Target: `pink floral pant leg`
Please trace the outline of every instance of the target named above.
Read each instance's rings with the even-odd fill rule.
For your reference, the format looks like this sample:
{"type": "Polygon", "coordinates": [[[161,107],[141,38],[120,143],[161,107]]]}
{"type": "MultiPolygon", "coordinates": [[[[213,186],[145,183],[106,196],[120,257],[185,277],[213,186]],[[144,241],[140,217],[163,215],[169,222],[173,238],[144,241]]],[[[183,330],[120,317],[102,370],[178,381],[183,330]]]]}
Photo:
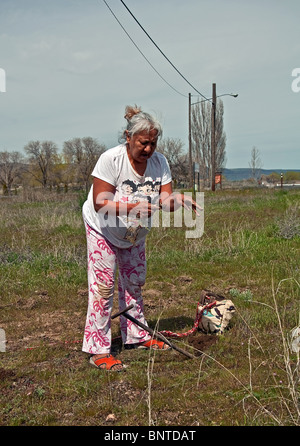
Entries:
{"type": "MultiPolygon", "coordinates": [[[[145,249],[144,242],[128,249],[121,249],[112,245],[103,237],[86,224],[89,298],[82,351],[92,354],[98,354],[111,353],[111,313],[112,309],[115,279],[117,266],[119,267],[119,280],[118,285],[120,310],[131,304],[135,306],[128,312],[134,317],[147,325],[143,315],[143,304],[141,292],[141,286],[145,283],[146,270],[145,249]]],[[[129,344],[146,341],[150,338],[149,334],[122,316],[120,320],[122,339],[124,344],[129,344]]]]}
{"type": "MultiPolygon", "coordinates": [[[[145,282],[146,274],[145,243],[143,240],[140,244],[127,249],[118,249],[118,255],[117,259],[119,270],[118,286],[119,298],[119,306],[120,310],[132,304],[135,306],[128,313],[142,323],[147,326],[147,323],[144,317],[144,311],[142,294],[141,289],[145,282]]],[[[121,331],[123,343],[126,344],[132,344],[146,341],[151,338],[149,333],[124,317],[125,316],[120,316],[121,331]]]]}

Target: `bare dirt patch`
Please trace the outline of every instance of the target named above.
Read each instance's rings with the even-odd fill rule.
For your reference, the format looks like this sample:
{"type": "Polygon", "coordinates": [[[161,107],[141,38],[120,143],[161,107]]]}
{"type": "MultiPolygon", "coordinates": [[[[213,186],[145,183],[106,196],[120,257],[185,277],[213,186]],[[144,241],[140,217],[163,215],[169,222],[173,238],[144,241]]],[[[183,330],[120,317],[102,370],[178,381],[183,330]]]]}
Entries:
{"type": "Polygon", "coordinates": [[[196,335],[188,337],[188,342],[191,347],[193,347],[193,354],[196,356],[200,356],[203,352],[207,350],[213,345],[217,343],[217,336],[211,335],[199,334],[201,335],[196,335]]]}

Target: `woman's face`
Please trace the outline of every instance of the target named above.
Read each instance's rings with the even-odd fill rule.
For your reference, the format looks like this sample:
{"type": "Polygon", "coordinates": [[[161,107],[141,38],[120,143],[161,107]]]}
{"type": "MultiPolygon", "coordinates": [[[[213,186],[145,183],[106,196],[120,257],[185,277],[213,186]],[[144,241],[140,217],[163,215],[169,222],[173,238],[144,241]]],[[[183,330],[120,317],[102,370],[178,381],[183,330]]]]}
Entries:
{"type": "Polygon", "coordinates": [[[152,155],[156,148],[157,144],[158,136],[158,132],[155,130],[150,130],[150,132],[145,130],[130,137],[127,132],[126,140],[128,145],[129,154],[134,162],[139,163],[145,163],[152,155]]]}

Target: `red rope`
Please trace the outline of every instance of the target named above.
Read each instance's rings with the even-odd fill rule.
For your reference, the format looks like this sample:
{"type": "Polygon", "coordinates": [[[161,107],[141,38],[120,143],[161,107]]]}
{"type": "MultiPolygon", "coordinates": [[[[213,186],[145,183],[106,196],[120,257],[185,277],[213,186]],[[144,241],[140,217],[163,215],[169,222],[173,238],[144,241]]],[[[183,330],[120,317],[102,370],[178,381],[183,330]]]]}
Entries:
{"type": "Polygon", "coordinates": [[[216,305],[216,301],[213,302],[208,304],[202,307],[200,311],[199,312],[200,302],[198,303],[197,307],[197,311],[193,326],[191,329],[184,333],[177,333],[165,330],[160,332],[159,333],[167,337],[177,338],[178,337],[183,337],[191,335],[198,329],[199,322],[202,316],[204,311],[207,310],[216,305]]]}

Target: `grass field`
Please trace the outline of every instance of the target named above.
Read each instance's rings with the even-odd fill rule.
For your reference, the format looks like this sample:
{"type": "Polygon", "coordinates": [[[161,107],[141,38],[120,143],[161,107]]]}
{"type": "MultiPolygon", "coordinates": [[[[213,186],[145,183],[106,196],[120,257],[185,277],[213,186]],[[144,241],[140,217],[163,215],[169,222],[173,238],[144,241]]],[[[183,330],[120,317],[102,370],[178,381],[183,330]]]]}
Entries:
{"type": "MultiPolygon", "coordinates": [[[[113,344],[116,354],[127,366],[126,371],[116,374],[97,370],[89,365],[87,355],[80,351],[87,305],[86,244],[81,212],[82,197],[75,193],[62,194],[33,192],[27,197],[18,196],[0,200],[0,326],[6,333],[6,351],[0,354],[0,424],[8,426],[243,426],[273,425],[290,426],[300,424],[299,354],[290,349],[290,331],[300,325],[300,285],[299,268],[300,264],[299,191],[253,189],[252,190],[205,192],[204,235],[198,239],[186,239],[183,228],[153,228],[147,239],[148,274],[144,292],[145,313],[150,327],[183,333],[192,328],[201,289],[210,289],[232,300],[237,308],[229,329],[223,336],[196,334],[172,342],[196,356],[194,360],[189,359],[174,350],[170,352],[123,350],[119,338],[119,318],[112,320],[113,344]]],[[[113,311],[118,311],[116,294],[113,311]]]]}

